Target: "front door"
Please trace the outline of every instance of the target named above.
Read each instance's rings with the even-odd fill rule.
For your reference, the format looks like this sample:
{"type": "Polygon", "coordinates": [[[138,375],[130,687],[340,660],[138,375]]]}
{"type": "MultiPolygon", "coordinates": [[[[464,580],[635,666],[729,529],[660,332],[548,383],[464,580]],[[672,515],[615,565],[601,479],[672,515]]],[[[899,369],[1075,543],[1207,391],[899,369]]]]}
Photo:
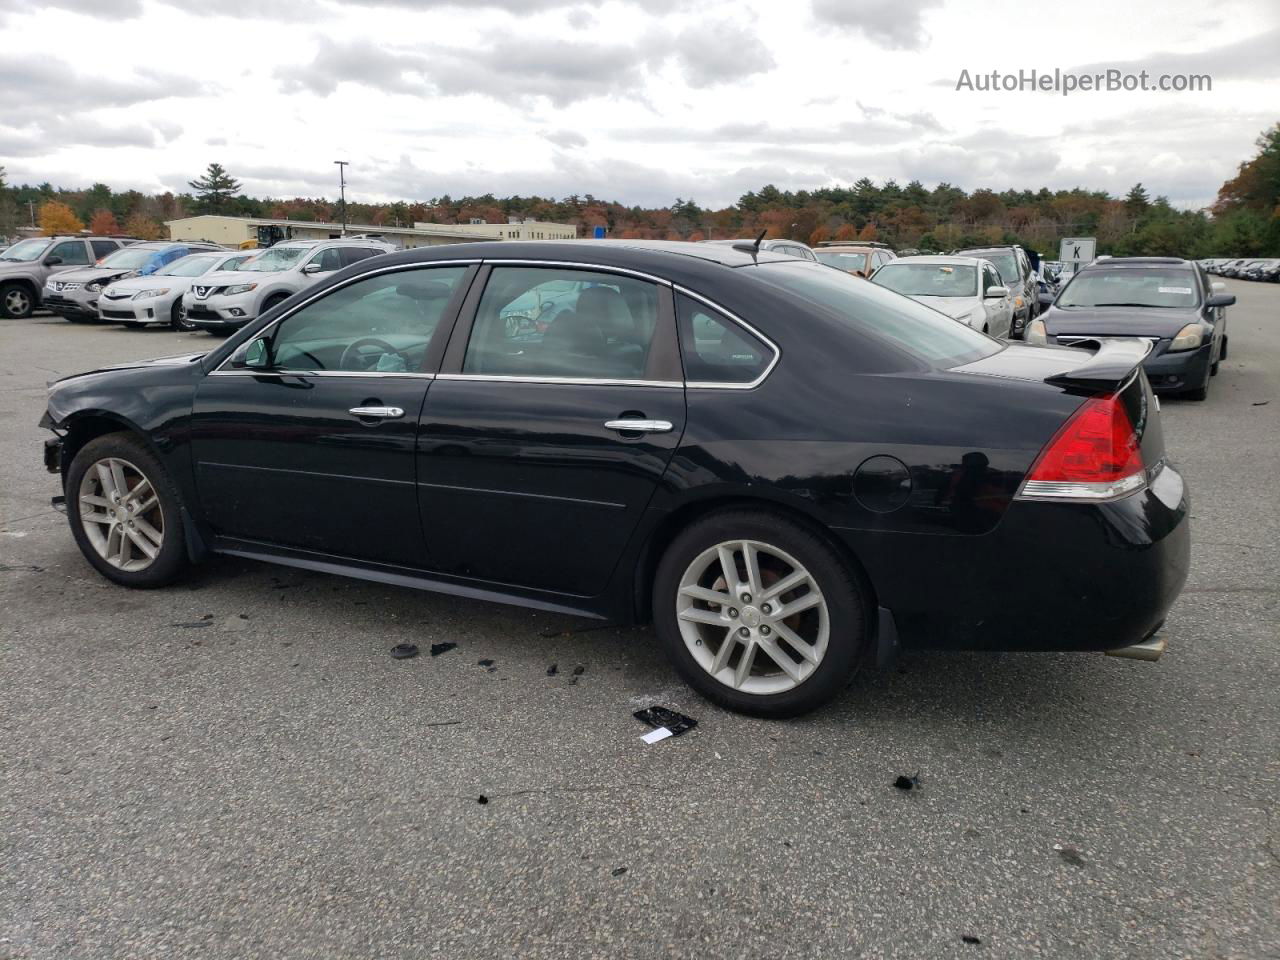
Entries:
{"type": "Polygon", "coordinates": [[[464,265],[398,269],[369,275],[334,289],[296,310],[250,341],[197,388],[193,420],[193,446],[197,487],[206,518],[218,536],[300,549],[334,556],[411,566],[426,566],[426,554],[417,517],[415,446],[418,419],[442,345],[431,351],[437,335],[446,336],[472,269],[464,265]]]}
{"type": "Polygon", "coordinates": [[[602,269],[494,265],[489,271],[473,314],[460,319],[441,372],[427,398],[421,422],[418,474],[421,514],[434,565],[445,574],[586,597],[602,593],[679,442],[686,417],[670,287],[602,269]]]}

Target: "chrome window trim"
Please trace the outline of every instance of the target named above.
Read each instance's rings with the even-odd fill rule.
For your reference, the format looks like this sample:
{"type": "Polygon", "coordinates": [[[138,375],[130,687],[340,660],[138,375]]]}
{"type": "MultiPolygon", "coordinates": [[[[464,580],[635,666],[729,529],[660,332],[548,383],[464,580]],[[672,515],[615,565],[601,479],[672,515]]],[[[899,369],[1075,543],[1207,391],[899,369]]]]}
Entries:
{"type": "MultiPolygon", "coordinates": [[[[440,268],[448,266],[470,266],[482,263],[480,259],[418,262],[386,266],[358,274],[342,282],[311,295],[263,328],[233,351],[212,371],[207,375],[217,375],[250,343],[268,333],[283,321],[317,300],[352,284],[376,275],[406,270],[440,268]]],[[[378,376],[402,374],[389,372],[372,372],[378,376]]],[[[347,372],[331,371],[322,371],[322,373],[347,375],[347,372]]],[[[262,375],[260,371],[252,375],[262,375]]]]}
{"type": "Polygon", "coordinates": [[[209,373],[208,376],[283,376],[303,378],[310,377],[373,378],[392,377],[434,380],[437,376],[431,373],[404,371],[332,371],[238,368],[224,371],[220,368],[209,373]]]}
{"type": "Polygon", "coordinates": [[[775,342],[737,315],[704,296],[677,284],[673,284],[673,289],[698,301],[713,309],[749,332],[772,351],[774,357],[762,373],[755,380],[745,383],[696,381],[691,381],[686,378],[685,387],[696,389],[748,390],[756,388],[768,378],[780,360],[781,350],[775,342]]]}
{"type": "Polygon", "coordinates": [[[490,265],[544,267],[576,269],[607,273],[615,273],[635,277],[667,287],[674,287],[673,282],[667,279],[628,268],[601,264],[556,260],[539,260],[523,258],[515,259],[505,259],[486,257],[483,262],[490,265]]]}
{"type": "Polygon", "coordinates": [[[631,386],[650,387],[682,388],[686,385],[680,381],[661,381],[637,379],[623,379],[575,377],[500,375],[448,373],[435,375],[437,380],[530,383],[539,383],[561,385],[631,386]]]}

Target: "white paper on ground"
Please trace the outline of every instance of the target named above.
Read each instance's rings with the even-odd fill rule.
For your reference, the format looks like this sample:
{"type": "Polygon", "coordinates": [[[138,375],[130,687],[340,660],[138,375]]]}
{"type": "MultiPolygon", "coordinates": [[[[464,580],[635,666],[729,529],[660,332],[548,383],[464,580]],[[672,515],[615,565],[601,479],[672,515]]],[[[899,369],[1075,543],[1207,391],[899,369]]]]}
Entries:
{"type": "Polygon", "coordinates": [[[659,727],[642,736],[643,741],[647,744],[652,744],[673,736],[672,731],[666,727],[659,727]]]}

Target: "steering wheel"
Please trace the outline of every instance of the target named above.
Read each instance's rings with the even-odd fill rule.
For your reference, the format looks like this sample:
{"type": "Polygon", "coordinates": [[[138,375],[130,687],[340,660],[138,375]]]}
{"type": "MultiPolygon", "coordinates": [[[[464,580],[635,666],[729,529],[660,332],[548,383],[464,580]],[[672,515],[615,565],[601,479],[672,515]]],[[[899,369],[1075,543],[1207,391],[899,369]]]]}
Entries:
{"type": "Polygon", "coordinates": [[[367,361],[373,359],[373,355],[363,355],[359,352],[363,346],[374,346],[380,348],[382,353],[391,353],[403,356],[394,347],[382,340],[375,337],[365,337],[352,342],[343,352],[339,361],[339,370],[348,370],[348,360],[357,359],[364,365],[358,369],[365,371],[372,369],[367,361]]]}

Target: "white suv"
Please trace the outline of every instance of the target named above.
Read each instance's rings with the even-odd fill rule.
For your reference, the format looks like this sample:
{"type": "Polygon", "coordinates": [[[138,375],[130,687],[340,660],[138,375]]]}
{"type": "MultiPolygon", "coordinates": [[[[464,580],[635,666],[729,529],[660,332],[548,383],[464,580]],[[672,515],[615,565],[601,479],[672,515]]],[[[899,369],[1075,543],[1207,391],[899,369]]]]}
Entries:
{"type": "Polygon", "coordinates": [[[183,297],[186,326],[216,332],[230,332],[244,325],[289,297],[333,272],[362,259],[394,251],[396,247],[380,241],[342,238],[319,241],[290,241],[278,244],[262,252],[238,271],[211,273],[199,278],[183,297]]]}

